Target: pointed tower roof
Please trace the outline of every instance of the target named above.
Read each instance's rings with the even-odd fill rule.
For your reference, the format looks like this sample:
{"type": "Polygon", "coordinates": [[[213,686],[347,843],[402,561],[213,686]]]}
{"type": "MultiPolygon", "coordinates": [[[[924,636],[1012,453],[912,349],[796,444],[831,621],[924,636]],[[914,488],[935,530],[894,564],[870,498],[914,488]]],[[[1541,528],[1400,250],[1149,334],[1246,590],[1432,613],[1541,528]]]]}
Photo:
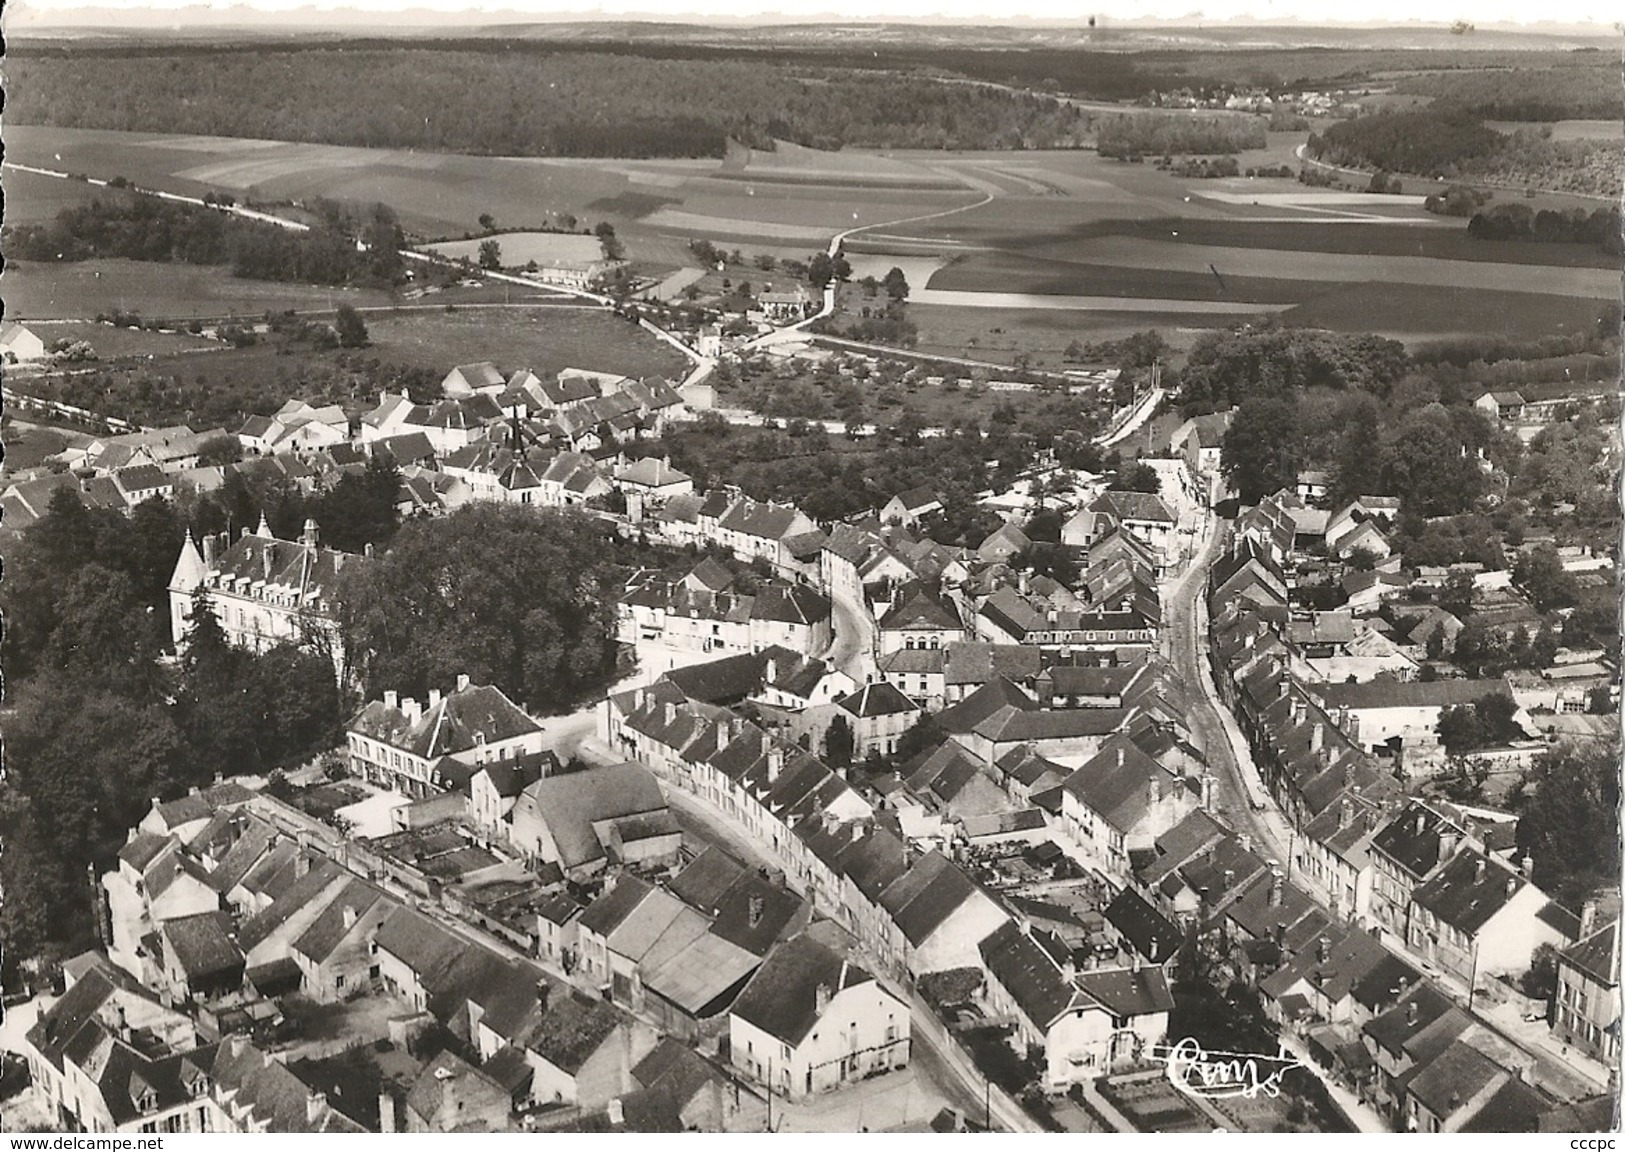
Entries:
{"type": "Polygon", "coordinates": [[[254,535],[268,539],[273,539],[274,537],[271,531],[264,511],[262,510],[261,516],[254,535]]]}
{"type": "Polygon", "coordinates": [[[188,530],[169,584],[169,591],[189,594],[203,583],[207,570],[200,552],[189,529],[188,530]]]}

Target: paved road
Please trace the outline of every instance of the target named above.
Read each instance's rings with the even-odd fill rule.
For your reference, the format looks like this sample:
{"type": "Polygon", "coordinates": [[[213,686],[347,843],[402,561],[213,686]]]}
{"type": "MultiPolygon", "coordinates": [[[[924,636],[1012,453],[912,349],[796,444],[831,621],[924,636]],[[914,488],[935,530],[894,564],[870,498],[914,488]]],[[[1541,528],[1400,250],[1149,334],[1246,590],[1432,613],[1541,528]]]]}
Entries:
{"type": "Polygon", "coordinates": [[[1166,634],[1169,646],[1167,653],[1185,686],[1185,715],[1215,774],[1215,815],[1235,830],[1251,834],[1262,850],[1284,861],[1291,836],[1281,834],[1258,808],[1269,809],[1268,797],[1256,783],[1258,773],[1232,716],[1222,704],[1213,685],[1206,655],[1207,628],[1204,598],[1206,575],[1218,555],[1222,537],[1218,518],[1210,515],[1205,521],[1193,560],[1183,575],[1168,590],[1165,601],[1166,634]]]}
{"type": "Polygon", "coordinates": [[[866,608],[843,594],[831,594],[834,639],[826,658],[860,684],[877,671],[873,650],[873,620],[866,608]]]}

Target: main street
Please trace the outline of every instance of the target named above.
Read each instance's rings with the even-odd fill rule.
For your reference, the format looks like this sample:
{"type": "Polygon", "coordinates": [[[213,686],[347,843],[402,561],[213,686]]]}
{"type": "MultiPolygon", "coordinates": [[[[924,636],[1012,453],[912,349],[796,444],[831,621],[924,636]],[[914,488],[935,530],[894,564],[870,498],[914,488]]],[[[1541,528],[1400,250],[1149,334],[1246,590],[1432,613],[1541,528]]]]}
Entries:
{"type": "Polygon", "coordinates": [[[1164,612],[1165,654],[1169,657],[1181,683],[1183,712],[1215,775],[1215,813],[1234,830],[1251,835],[1262,850],[1285,863],[1292,833],[1276,812],[1260,782],[1248,748],[1233,717],[1218,695],[1206,656],[1207,618],[1204,597],[1207,573],[1218,556],[1223,537],[1220,519],[1210,514],[1202,520],[1199,543],[1185,572],[1165,591],[1164,612]]]}

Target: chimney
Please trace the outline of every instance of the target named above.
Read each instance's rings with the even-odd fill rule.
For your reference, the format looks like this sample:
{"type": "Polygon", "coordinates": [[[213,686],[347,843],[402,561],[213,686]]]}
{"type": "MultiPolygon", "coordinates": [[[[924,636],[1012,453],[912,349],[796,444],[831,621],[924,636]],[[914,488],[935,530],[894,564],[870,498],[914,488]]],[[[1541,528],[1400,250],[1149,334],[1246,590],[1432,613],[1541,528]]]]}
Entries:
{"type": "Polygon", "coordinates": [[[356,910],[353,905],[345,905],[342,910],[342,921],[344,929],[350,929],[355,925],[357,918],[356,910]]]}
{"type": "Polygon", "coordinates": [[[770,784],[776,782],[783,769],[783,749],[776,747],[768,749],[767,758],[768,780],[770,784]]]}
{"type": "Polygon", "coordinates": [[[128,1041],[131,1033],[128,1023],[125,1009],[123,1003],[115,1002],[114,1007],[115,1018],[114,1023],[115,1030],[121,1039],[128,1041]]]}
{"type": "Polygon", "coordinates": [[[624,1109],[621,1099],[617,1097],[610,1100],[606,1107],[606,1115],[609,1123],[613,1126],[620,1126],[625,1124],[624,1109]]]}
{"type": "Polygon", "coordinates": [[[676,712],[676,707],[674,702],[668,701],[663,704],[663,714],[664,724],[669,726],[675,722],[676,712]]]}
{"type": "Polygon", "coordinates": [[[1238,841],[1243,852],[1250,852],[1252,847],[1252,839],[1250,833],[1242,832],[1238,837],[1238,841]]]}
{"type": "Polygon", "coordinates": [[[214,568],[216,555],[215,550],[216,537],[212,534],[205,534],[202,538],[202,558],[206,568],[214,568]]]}
{"type": "Polygon", "coordinates": [[[422,706],[415,698],[406,698],[401,701],[401,709],[411,723],[415,723],[422,717],[422,706]]]}
{"type": "Polygon", "coordinates": [[[1475,882],[1480,882],[1484,879],[1486,872],[1486,861],[1481,857],[1476,861],[1475,872],[1475,882]]]}
{"type": "Polygon", "coordinates": [[[1152,806],[1159,804],[1162,797],[1162,781],[1158,776],[1152,775],[1148,783],[1148,789],[1149,801],[1152,806]]]}
{"type": "Polygon", "coordinates": [[[1516,874],[1509,874],[1506,880],[1506,893],[1509,898],[1516,893],[1518,882],[1516,874]]]}
{"type": "Polygon", "coordinates": [[[759,895],[753,895],[749,898],[748,909],[748,925],[753,928],[759,926],[763,917],[765,906],[765,899],[759,895]]]}
{"type": "Polygon", "coordinates": [[[385,1134],[393,1134],[396,1130],[395,1099],[391,1092],[386,1088],[379,1092],[380,1133],[385,1134]]]}
{"type": "Polygon", "coordinates": [[[1272,873],[1269,897],[1269,906],[1274,907],[1279,907],[1283,904],[1284,896],[1284,875],[1278,870],[1272,873]]]}
{"type": "Polygon", "coordinates": [[[392,710],[399,710],[399,699],[398,692],[392,690],[388,690],[383,693],[383,701],[386,707],[392,710]]]}
{"type": "Polygon", "coordinates": [[[431,688],[428,694],[428,708],[432,709],[436,707],[441,703],[442,697],[441,689],[436,688],[431,688]]]}
{"type": "Polygon", "coordinates": [[[363,556],[368,559],[373,558],[374,552],[374,546],[372,542],[366,542],[364,545],[363,556]]]}
{"type": "Polygon", "coordinates": [[[1324,742],[1324,736],[1323,725],[1317,722],[1311,727],[1310,744],[1310,748],[1312,752],[1319,752],[1323,746],[1324,742]]]}
{"type": "Polygon", "coordinates": [[[1125,761],[1125,751],[1123,745],[1119,744],[1116,750],[1116,767],[1123,768],[1125,761]]]}
{"type": "Polygon", "coordinates": [[[1234,884],[1234,870],[1226,868],[1223,873],[1224,881],[1224,887],[1226,891],[1232,888],[1234,884]]]}
{"type": "Polygon", "coordinates": [[[1199,792],[1200,806],[1202,810],[1211,813],[1214,807],[1214,776],[1209,773],[1205,773],[1200,777],[1199,786],[1199,792]]]}
{"type": "Polygon", "coordinates": [[[830,988],[827,984],[821,983],[815,989],[815,1010],[820,1017],[828,1010],[831,993],[830,988]]]}
{"type": "Polygon", "coordinates": [[[301,846],[294,859],[294,871],[296,879],[301,878],[308,874],[311,862],[308,852],[304,850],[304,845],[301,841],[301,846]]]}
{"type": "Polygon", "coordinates": [[[327,1105],[327,1098],[325,1092],[313,1091],[307,1098],[306,1114],[308,1123],[316,1123],[320,1118],[327,1105]]]}
{"type": "Polygon", "coordinates": [[[1328,940],[1324,937],[1321,937],[1318,942],[1317,951],[1317,959],[1319,964],[1324,964],[1328,961],[1330,949],[1328,940]]]}
{"type": "Polygon", "coordinates": [[[1422,813],[1418,813],[1415,822],[1415,835],[1419,836],[1423,833],[1425,826],[1425,815],[1422,813]]]}
{"type": "Polygon", "coordinates": [[[319,532],[316,522],[313,518],[307,518],[304,524],[301,542],[308,549],[314,549],[318,546],[319,538],[319,532]]]}
{"type": "Polygon", "coordinates": [[[466,674],[459,674],[456,679],[456,691],[460,693],[468,689],[470,685],[470,677],[466,674]]]}
{"type": "Polygon", "coordinates": [[[1413,1026],[1418,1022],[1419,1012],[1417,1000],[1413,999],[1407,1002],[1406,1009],[1406,1024],[1413,1026]]]}
{"type": "Polygon", "coordinates": [[[1457,832],[1452,829],[1441,829],[1439,836],[1439,860],[1446,861],[1453,857],[1458,846],[1459,838],[1457,832]]]}
{"type": "Polygon", "coordinates": [[[727,747],[730,739],[731,727],[727,721],[723,720],[715,725],[715,735],[717,748],[719,752],[727,747]]]}
{"type": "Polygon", "coordinates": [[[776,683],[778,678],[777,674],[778,668],[776,658],[770,658],[766,661],[765,668],[765,682],[771,684],[776,683]]]}
{"type": "Polygon", "coordinates": [[[1586,899],[1581,906],[1579,939],[1585,939],[1591,935],[1595,929],[1598,909],[1598,902],[1594,899],[1586,899]]]}

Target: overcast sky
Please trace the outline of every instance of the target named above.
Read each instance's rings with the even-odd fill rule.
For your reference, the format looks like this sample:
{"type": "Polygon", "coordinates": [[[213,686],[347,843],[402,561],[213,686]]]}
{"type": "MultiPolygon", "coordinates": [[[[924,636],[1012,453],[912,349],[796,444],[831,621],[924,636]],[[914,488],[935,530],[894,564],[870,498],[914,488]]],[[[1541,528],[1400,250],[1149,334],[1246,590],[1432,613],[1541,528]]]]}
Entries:
{"type": "Polygon", "coordinates": [[[761,18],[765,20],[920,20],[936,18],[1002,23],[1021,18],[1081,22],[1092,11],[1106,20],[1171,19],[1210,22],[1245,20],[1256,22],[1303,21],[1316,24],[1429,21],[1444,24],[1461,17],[1484,27],[1494,23],[1527,24],[1535,21],[1571,24],[1595,23],[1605,29],[1625,13],[1619,0],[1544,0],[1539,4],[1506,0],[1457,0],[1457,5],[1418,5],[1415,0],[1365,0],[1357,5],[1313,0],[1122,0],[1090,8],[1092,0],[1064,3],[1053,0],[724,0],[501,0],[486,4],[462,0],[326,0],[313,6],[306,0],[254,0],[247,4],[215,2],[198,5],[192,0],[14,0],[6,5],[6,24],[15,27],[87,22],[85,9],[114,9],[140,20],[139,14],[150,13],[155,24],[171,24],[195,14],[201,23],[219,23],[234,16],[285,13],[299,23],[321,22],[323,13],[383,13],[413,10],[432,20],[432,13],[460,14],[483,23],[536,18],[761,18]]]}

